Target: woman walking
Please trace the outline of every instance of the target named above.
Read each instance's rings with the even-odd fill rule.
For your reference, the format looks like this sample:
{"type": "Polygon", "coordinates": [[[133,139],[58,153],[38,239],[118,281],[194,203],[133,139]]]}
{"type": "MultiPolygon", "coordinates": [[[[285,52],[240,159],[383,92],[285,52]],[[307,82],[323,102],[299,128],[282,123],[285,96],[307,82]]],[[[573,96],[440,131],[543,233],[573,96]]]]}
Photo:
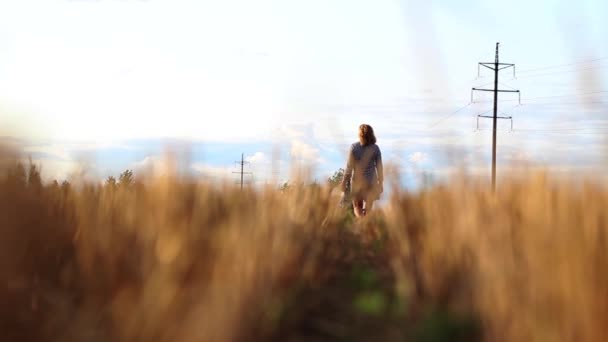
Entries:
{"type": "Polygon", "coordinates": [[[349,153],[342,183],[342,190],[347,192],[350,187],[355,216],[360,217],[371,211],[374,201],[378,199],[383,190],[383,168],[380,148],[376,144],[376,139],[372,126],[365,124],[359,125],[359,141],[352,144],[349,153]]]}

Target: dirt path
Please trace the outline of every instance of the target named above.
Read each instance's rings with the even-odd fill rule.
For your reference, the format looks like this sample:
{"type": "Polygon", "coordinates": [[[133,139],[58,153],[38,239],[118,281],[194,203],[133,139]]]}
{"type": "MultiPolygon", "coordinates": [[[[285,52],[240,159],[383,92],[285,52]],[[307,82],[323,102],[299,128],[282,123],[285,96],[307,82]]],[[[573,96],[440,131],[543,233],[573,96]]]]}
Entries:
{"type": "Polygon", "coordinates": [[[322,262],[327,277],[318,285],[308,285],[299,290],[286,309],[273,340],[278,341],[422,341],[479,341],[481,336],[476,322],[449,314],[446,308],[434,304],[432,298],[401,298],[396,291],[396,278],[392,268],[388,236],[376,225],[369,222],[365,224],[355,224],[341,231],[337,239],[332,239],[322,262]]]}
{"type": "Polygon", "coordinates": [[[301,290],[282,322],[276,341],[402,341],[406,339],[406,329],[405,325],[406,303],[395,294],[395,278],[390,266],[387,252],[380,239],[365,242],[364,233],[354,234],[352,229],[343,231],[330,249],[338,252],[328,256],[324,266],[329,266],[327,279],[318,287],[309,286],[301,290]]]}

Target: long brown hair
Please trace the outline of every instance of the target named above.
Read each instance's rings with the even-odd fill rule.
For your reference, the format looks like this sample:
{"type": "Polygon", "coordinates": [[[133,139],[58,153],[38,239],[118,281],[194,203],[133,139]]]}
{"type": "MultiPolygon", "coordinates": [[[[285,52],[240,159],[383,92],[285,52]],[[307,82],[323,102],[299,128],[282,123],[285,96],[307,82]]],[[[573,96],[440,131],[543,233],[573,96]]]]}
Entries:
{"type": "Polygon", "coordinates": [[[376,144],[376,138],[374,134],[373,128],[370,125],[366,124],[361,124],[359,127],[359,140],[361,144],[362,145],[376,144]]]}

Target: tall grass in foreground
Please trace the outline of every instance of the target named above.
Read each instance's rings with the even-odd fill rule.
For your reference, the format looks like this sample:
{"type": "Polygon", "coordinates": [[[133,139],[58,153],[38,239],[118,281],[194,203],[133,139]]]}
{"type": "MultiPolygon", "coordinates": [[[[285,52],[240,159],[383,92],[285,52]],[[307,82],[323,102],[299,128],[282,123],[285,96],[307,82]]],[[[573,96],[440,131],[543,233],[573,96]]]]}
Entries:
{"type": "Polygon", "coordinates": [[[384,297],[373,294],[343,304],[349,310],[364,310],[364,314],[339,313],[341,317],[353,317],[353,324],[330,328],[358,340],[343,331],[376,319],[368,334],[358,334],[360,340],[380,336],[385,340],[453,341],[477,338],[459,317],[477,317],[482,339],[489,341],[602,341],[608,334],[608,286],[606,244],[608,190],[591,183],[569,183],[553,181],[544,174],[531,175],[525,180],[505,182],[494,196],[485,186],[463,179],[415,193],[395,190],[386,209],[358,222],[337,206],[338,197],[327,188],[315,186],[295,188],[282,192],[272,189],[242,192],[230,186],[195,183],[191,180],[165,177],[122,187],[87,184],[77,187],[41,184],[35,167],[27,171],[15,163],[5,163],[0,177],[0,329],[3,341],[238,341],[261,340],[332,340],[332,331],[324,336],[291,334],[290,329],[306,331],[298,321],[315,319],[330,307],[303,310],[328,288],[349,293],[348,284],[334,281],[360,254],[370,270],[357,277],[374,286],[394,291],[402,301],[402,313],[386,324],[386,334],[382,334],[384,297]],[[385,268],[395,276],[368,276],[385,268]]]}
{"type": "Polygon", "coordinates": [[[118,341],[228,341],[264,337],[267,333],[265,324],[272,321],[272,312],[280,309],[280,298],[298,281],[304,281],[316,271],[318,257],[325,238],[338,224],[337,212],[328,202],[329,198],[313,188],[296,195],[279,194],[274,191],[257,192],[241,192],[234,188],[199,184],[167,178],[145,184],[137,182],[128,188],[85,184],[79,189],[27,184],[20,171],[4,175],[0,187],[0,214],[2,221],[0,232],[0,277],[2,281],[0,322],[2,334],[9,340],[118,341]]]}
{"type": "Polygon", "coordinates": [[[608,189],[591,181],[574,183],[554,181],[545,173],[534,173],[522,180],[511,180],[499,187],[495,197],[486,187],[467,180],[455,181],[443,186],[428,189],[418,194],[398,194],[391,201],[391,207],[386,214],[393,241],[398,245],[402,259],[395,263],[397,271],[407,268],[413,258],[415,262],[414,269],[422,288],[420,293],[453,309],[474,312],[481,318],[485,339],[491,341],[604,341],[608,336],[608,243],[605,236],[608,232],[608,189]]]}

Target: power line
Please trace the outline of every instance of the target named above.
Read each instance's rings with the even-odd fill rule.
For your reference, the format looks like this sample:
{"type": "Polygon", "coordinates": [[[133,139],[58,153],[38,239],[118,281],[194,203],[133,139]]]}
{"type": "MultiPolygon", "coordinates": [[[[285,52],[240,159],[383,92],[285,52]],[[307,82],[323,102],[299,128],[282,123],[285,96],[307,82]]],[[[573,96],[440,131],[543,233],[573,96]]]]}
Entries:
{"type": "MultiPolygon", "coordinates": [[[[485,129],[480,129],[479,126],[479,118],[493,118],[485,115],[493,111],[493,109],[490,109],[477,115],[476,120],[476,126],[475,131],[485,131],[485,129]]],[[[505,119],[510,120],[511,124],[510,129],[512,132],[513,128],[513,120],[512,116],[508,116],[503,111],[503,116],[499,116],[496,118],[501,119],[505,119]]],[[[505,112],[508,112],[522,106],[522,104],[517,104],[507,109],[505,112]]]]}
{"type": "MultiPolygon", "coordinates": [[[[508,132],[513,133],[540,133],[563,134],[596,134],[608,132],[608,127],[589,127],[587,128],[556,128],[524,129],[512,129],[508,132]]],[[[481,132],[486,131],[493,131],[490,129],[479,129],[475,131],[481,132]]]]}
{"type": "MultiPolygon", "coordinates": [[[[555,98],[570,97],[582,96],[593,95],[597,94],[608,93],[608,90],[603,90],[601,91],[589,92],[585,93],[565,94],[559,95],[541,96],[528,98],[516,99],[501,100],[498,102],[504,102],[523,101],[527,101],[539,99],[555,98]]],[[[491,102],[493,101],[476,101],[473,103],[486,103],[491,102]]]]}
{"type": "Polygon", "coordinates": [[[564,131],[568,132],[587,131],[591,130],[594,131],[604,131],[608,130],[608,127],[587,127],[585,128],[551,128],[533,129],[535,128],[529,129],[516,129],[512,131],[517,132],[523,131],[527,132],[564,132],[564,131]]]}
{"type": "Polygon", "coordinates": [[[481,85],[476,86],[478,87],[483,87],[488,85],[492,85],[494,83],[493,81],[491,82],[485,83],[481,85]]]}
{"type": "Polygon", "coordinates": [[[560,105],[569,106],[578,106],[592,104],[607,104],[608,106],[608,102],[604,101],[578,101],[576,102],[539,102],[525,103],[521,105],[524,106],[537,106],[541,105],[554,106],[562,106],[560,105]]]}
{"type": "Polygon", "coordinates": [[[558,68],[568,66],[578,65],[583,64],[592,63],[597,61],[604,60],[608,59],[608,57],[600,57],[602,58],[597,58],[585,61],[574,62],[570,63],[555,65],[536,68],[526,69],[518,71],[518,73],[523,74],[536,71],[543,70],[558,68]]]}
{"type": "Polygon", "coordinates": [[[500,82],[498,82],[499,84],[504,86],[513,90],[515,90],[517,89],[507,84],[500,82]]]}
{"type": "MultiPolygon", "coordinates": [[[[536,78],[540,77],[551,76],[563,73],[568,73],[581,72],[585,71],[603,69],[608,67],[608,64],[603,65],[589,66],[582,65],[578,68],[573,69],[569,70],[558,70],[538,73],[534,73],[535,69],[526,70],[533,73],[529,74],[525,74],[522,76],[517,77],[513,77],[513,80],[517,79],[518,80],[524,80],[536,78]]],[[[476,79],[485,78],[485,76],[478,76],[476,79]]],[[[518,74],[523,73],[523,71],[518,71],[518,74]]]]}
{"type": "Polygon", "coordinates": [[[538,74],[524,75],[523,77],[519,77],[516,79],[527,79],[536,77],[549,76],[564,73],[568,73],[585,71],[592,70],[602,69],[608,67],[608,65],[600,65],[602,66],[591,67],[579,69],[567,70],[562,70],[553,72],[543,73],[538,74]]]}
{"type": "Polygon", "coordinates": [[[608,93],[608,90],[604,90],[600,91],[597,91],[584,93],[570,94],[557,95],[547,96],[543,96],[527,98],[522,99],[522,100],[527,101],[538,99],[556,98],[567,97],[571,97],[582,96],[600,94],[604,93],[608,93]]]}
{"type": "Polygon", "coordinates": [[[522,134],[531,133],[529,134],[538,133],[556,135],[574,135],[578,136],[583,135],[600,135],[598,134],[605,135],[608,131],[608,129],[600,129],[593,131],[578,131],[574,130],[570,131],[566,131],[538,130],[518,130],[516,129],[511,132],[517,134],[522,134]]]}
{"type": "Polygon", "coordinates": [[[449,118],[454,115],[463,110],[471,105],[471,103],[468,103],[468,104],[452,112],[441,118],[437,121],[428,127],[431,128],[432,128],[436,126],[445,120],[449,118]]]}

